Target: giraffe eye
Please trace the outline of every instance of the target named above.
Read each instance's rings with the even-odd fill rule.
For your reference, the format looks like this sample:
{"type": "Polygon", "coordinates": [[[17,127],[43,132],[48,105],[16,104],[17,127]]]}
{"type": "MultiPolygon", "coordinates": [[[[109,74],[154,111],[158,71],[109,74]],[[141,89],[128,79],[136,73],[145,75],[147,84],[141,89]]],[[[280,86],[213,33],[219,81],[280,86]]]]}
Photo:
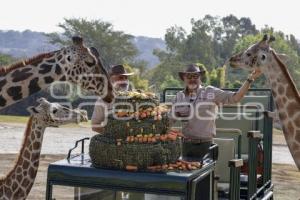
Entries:
{"type": "Polygon", "coordinates": [[[249,53],[245,54],[249,57],[251,57],[251,53],[249,53]]]}
{"type": "Polygon", "coordinates": [[[56,114],[58,110],[59,109],[54,108],[52,112],[54,113],[52,114],[56,114]]]}
{"type": "Polygon", "coordinates": [[[95,65],[95,61],[91,62],[85,61],[86,64],[90,67],[94,66],[95,65]]]}

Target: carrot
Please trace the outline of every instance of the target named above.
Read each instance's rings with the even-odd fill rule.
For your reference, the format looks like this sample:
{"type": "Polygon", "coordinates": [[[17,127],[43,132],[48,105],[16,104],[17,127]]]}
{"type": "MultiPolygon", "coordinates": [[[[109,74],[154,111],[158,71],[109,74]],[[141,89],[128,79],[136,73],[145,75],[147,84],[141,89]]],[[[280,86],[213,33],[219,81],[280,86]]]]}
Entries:
{"type": "Polygon", "coordinates": [[[198,168],[202,167],[201,166],[201,163],[199,162],[192,162],[192,165],[198,168]]]}
{"type": "Polygon", "coordinates": [[[179,162],[181,162],[185,164],[190,164],[190,162],[182,160],[179,160],[179,162]]]}
{"type": "Polygon", "coordinates": [[[177,164],[169,164],[169,167],[177,167],[177,164]]]}
{"type": "Polygon", "coordinates": [[[174,141],[178,138],[177,137],[176,135],[168,134],[167,137],[169,140],[174,141]]]}
{"type": "Polygon", "coordinates": [[[142,142],[146,143],[148,140],[148,138],[147,137],[143,137],[142,140],[142,142]]]}
{"type": "Polygon", "coordinates": [[[142,118],[146,118],[147,116],[148,115],[144,112],[142,112],[140,116],[142,118]]]}
{"type": "Polygon", "coordinates": [[[163,167],[160,165],[156,165],[156,169],[161,169],[163,167]]]}
{"type": "Polygon", "coordinates": [[[137,166],[130,165],[126,165],[126,170],[131,171],[137,171],[138,170],[137,166]]]}
{"type": "Polygon", "coordinates": [[[165,135],[161,135],[160,138],[161,141],[165,141],[167,138],[167,136],[165,135]]]}
{"type": "Polygon", "coordinates": [[[151,171],[156,171],[157,167],[155,166],[148,166],[147,169],[151,171]]]}
{"type": "Polygon", "coordinates": [[[143,137],[139,137],[138,140],[139,143],[143,143],[143,137]]]}
{"type": "Polygon", "coordinates": [[[164,164],[166,165],[162,165],[162,169],[164,170],[168,168],[168,165],[164,164]]]}
{"type": "Polygon", "coordinates": [[[147,116],[151,116],[151,111],[147,111],[146,114],[147,116]]]}
{"type": "Polygon", "coordinates": [[[156,169],[158,167],[156,166],[149,166],[146,168],[151,169],[156,169]]]}

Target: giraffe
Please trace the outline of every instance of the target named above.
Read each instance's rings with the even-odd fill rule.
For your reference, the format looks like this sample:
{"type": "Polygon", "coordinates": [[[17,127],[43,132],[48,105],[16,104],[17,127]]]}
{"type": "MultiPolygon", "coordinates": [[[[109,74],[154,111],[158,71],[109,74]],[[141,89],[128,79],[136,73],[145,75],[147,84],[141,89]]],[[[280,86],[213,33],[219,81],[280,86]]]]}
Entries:
{"type": "Polygon", "coordinates": [[[114,94],[110,80],[109,80],[107,72],[99,58],[99,54],[94,47],[88,48],[84,46],[82,37],[72,37],[73,44],[56,51],[41,54],[30,59],[13,64],[9,66],[0,67],[0,110],[19,101],[24,98],[46,88],[55,81],[65,81],[76,84],[82,88],[91,92],[98,96],[102,97],[105,102],[110,102],[114,99],[114,94]]]}
{"type": "Polygon", "coordinates": [[[239,67],[251,70],[260,70],[264,74],[270,85],[282,126],[284,135],[289,149],[299,171],[300,169],[300,97],[295,84],[284,62],[286,59],[286,55],[277,53],[270,47],[270,43],[276,39],[272,36],[264,35],[263,39],[259,42],[251,46],[245,51],[231,57],[229,60],[230,65],[234,68],[239,67]]]}
{"type": "Polygon", "coordinates": [[[77,123],[87,121],[87,113],[85,110],[73,109],[73,110],[56,103],[51,103],[42,97],[38,101],[39,105],[35,107],[32,106],[27,109],[32,114],[28,121],[21,149],[15,164],[13,168],[4,178],[0,178],[0,200],[21,199],[26,199],[33,185],[38,169],[43,137],[46,127],[57,127],[61,125],[72,123],[77,123]]]}

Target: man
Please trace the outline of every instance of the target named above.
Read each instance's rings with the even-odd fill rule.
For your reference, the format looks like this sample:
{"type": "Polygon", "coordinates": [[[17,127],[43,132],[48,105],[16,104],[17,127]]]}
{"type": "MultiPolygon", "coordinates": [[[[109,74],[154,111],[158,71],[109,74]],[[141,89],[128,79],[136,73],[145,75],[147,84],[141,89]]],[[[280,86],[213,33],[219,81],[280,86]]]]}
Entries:
{"type": "Polygon", "coordinates": [[[185,67],[185,71],[178,72],[180,79],[184,82],[185,88],[183,91],[178,92],[174,101],[172,118],[177,119],[184,119],[187,121],[183,124],[182,131],[185,137],[183,143],[183,156],[201,158],[207,153],[212,141],[212,139],[216,133],[215,117],[217,112],[217,106],[223,104],[231,104],[239,102],[244,97],[253,81],[262,74],[260,71],[255,71],[250,74],[248,78],[237,92],[227,91],[211,86],[206,87],[202,86],[201,78],[205,75],[205,71],[202,69],[200,70],[198,66],[192,64],[185,67]]]}
{"type": "MultiPolygon", "coordinates": [[[[113,102],[109,103],[104,102],[102,99],[98,99],[95,105],[93,113],[91,120],[92,124],[92,130],[98,133],[102,133],[104,128],[103,124],[105,121],[106,116],[109,114],[113,107],[113,102]]],[[[132,73],[127,72],[123,65],[116,65],[111,68],[110,74],[110,79],[112,84],[115,91],[126,91],[130,90],[129,80],[129,76],[135,75],[132,73]]],[[[95,190],[93,195],[95,195],[97,199],[106,200],[117,199],[121,199],[140,200],[144,199],[144,195],[145,194],[141,193],[113,192],[100,190],[95,191],[95,190]],[[102,198],[103,194],[106,196],[102,198]]],[[[92,193],[90,190],[88,192],[92,193]]]]}
{"type": "MultiPolygon", "coordinates": [[[[102,124],[105,120],[105,118],[109,112],[110,111],[112,110],[113,103],[107,103],[102,100],[103,99],[98,99],[95,105],[93,113],[91,120],[92,124],[92,130],[99,133],[102,133],[103,129],[103,124],[102,124]]],[[[123,65],[116,65],[112,67],[109,76],[110,74],[110,79],[112,83],[114,90],[119,91],[125,91],[129,90],[129,82],[128,77],[134,74],[135,73],[128,73],[124,67],[123,65]]]]}

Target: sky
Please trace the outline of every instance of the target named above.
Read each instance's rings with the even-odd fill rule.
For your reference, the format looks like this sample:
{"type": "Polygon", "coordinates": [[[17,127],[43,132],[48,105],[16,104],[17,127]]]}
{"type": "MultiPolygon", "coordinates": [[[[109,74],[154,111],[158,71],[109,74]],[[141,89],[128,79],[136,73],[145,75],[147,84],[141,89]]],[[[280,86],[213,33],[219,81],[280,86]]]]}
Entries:
{"type": "Polygon", "coordinates": [[[284,32],[287,34],[293,34],[300,40],[300,8],[295,0],[286,0],[282,1],[268,0],[190,0],[94,0],[50,0],[46,1],[42,0],[7,0],[1,2],[0,13],[0,30],[18,30],[22,31],[28,29],[35,31],[50,32],[56,31],[60,32],[62,31],[57,25],[63,22],[63,18],[74,18],[99,19],[112,23],[115,30],[120,30],[136,36],[145,36],[163,38],[167,28],[176,25],[181,26],[188,31],[191,27],[190,22],[191,18],[199,19],[208,14],[221,17],[233,14],[238,17],[249,17],[258,28],[262,28],[266,24],[284,32]]]}

